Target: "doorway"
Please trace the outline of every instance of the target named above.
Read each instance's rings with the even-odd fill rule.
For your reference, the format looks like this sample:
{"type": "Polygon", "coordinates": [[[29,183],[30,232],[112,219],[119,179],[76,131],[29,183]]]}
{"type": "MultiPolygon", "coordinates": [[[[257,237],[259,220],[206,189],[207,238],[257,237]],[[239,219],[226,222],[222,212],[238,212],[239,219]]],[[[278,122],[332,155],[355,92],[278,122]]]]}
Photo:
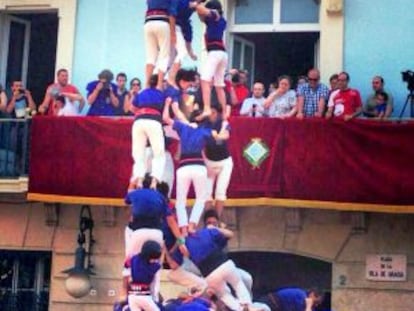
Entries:
{"type": "Polygon", "coordinates": [[[0,82],[9,93],[12,81],[20,79],[31,93],[36,103],[40,104],[43,99],[44,93],[47,87],[54,79],[57,46],[58,18],[57,12],[33,14],[20,13],[0,12],[0,23],[1,27],[0,38],[0,82]]]}
{"type": "Polygon", "coordinates": [[[282,32],[278,33],[239,33],[235,34],[233,39],[232,60],[232,67],[249,70],[251,81],[260,81],[264,83],[266,87],[271,83],[276,81],[278,76],[285,75],[289,75],[292,79],[292,88],[296,87],[297,76],[306,75],[308,70],[314,67],[318,67],[318,56],[319,32],[282,32]]]}
{"type": "Polygon", "coordinates": [[[235,262],[236,266],[249,272],[253,277],[253,298],[257,299],[269,293],[282,288],[291,287],[298,287],[306,290],[315,287],[319,288],[324,294],[324,303],[315,310],[330,310],[331,298],[330,299],[332,276],[332,264],[327,262],[307,257],[291,254],[272,252],[234,252],[229,254],[229,257],[235,262]]]}

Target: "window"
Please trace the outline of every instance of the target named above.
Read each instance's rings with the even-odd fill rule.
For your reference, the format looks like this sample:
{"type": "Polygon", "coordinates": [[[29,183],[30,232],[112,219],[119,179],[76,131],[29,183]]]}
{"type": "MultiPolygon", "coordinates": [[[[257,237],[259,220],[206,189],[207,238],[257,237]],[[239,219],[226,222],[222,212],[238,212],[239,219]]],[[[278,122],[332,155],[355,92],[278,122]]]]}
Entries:
{"type": "Polygon", "coordinates": [[[48,308],[51,266],[51,254],[48,252],[24,252],[0,250],[0,310],[5,311],[47,311],[48,308]]]}

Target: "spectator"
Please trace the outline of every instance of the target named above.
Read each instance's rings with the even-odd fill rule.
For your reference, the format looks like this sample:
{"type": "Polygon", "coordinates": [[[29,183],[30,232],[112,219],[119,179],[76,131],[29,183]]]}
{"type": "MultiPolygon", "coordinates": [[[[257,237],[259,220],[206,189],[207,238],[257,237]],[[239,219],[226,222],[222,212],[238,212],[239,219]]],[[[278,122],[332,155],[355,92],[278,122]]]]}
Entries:
{"type": "Polygon", "coordinates": [[[265,112],[264,103],[265,99],[263,95],[264,93],[264,84],[260,82],[256,82],[253,86],[253,92],[252,97],[248,98],[245,99],[243,103],[240,112],[240,116],[260,117],[264,116],[265,112]]]}
{"type": "Polygon", "coordinates": [[[237,69],[233,69],[230,71],[231,75],[231,85],[236,97],[236,104],[232,106],[232,111],[231,115],[234,116],[238,116],[240,112],[242,104],[244,101],[249,95],[249,91],[248,87],[244,84],[239,72],[237,69]]]}
{"type": "Polygon", "coordinates": [[[125,103],[125,98],[127,97],[128,91],[126,88],[127,77],[125,73],[122,72],[117,74],[116,79],[117,88],[116,92],[116,96],[118,99],[119,104],[115,109],[115,115],[118,116],[122,116],[126,114],[124,105],[125,103]]]}
{"type": "Polygon", "coordinates": [[[117,93],[117,86],[111,82],[113,79],[113,73],[109,70],[105,69],[98,74],[98,80],[93,81],[88,84],[86,88],[88,93],[87,96],[87,100],[90,107],[88,112],[88,116],[115,116],[115,108],[119,106],[119,101],[116,95],[117,93]]]}
{"type": "MultiPolygon", "coordinates": [[[[81,94],[80,93],[77,88],[73,85],[68,83],[69,79],[69,74],[67,69],[61,69],[57,70],[56,82],[48,86],[42,103],[39,107],[39,113],[43,114],[52,115],[58,115],[53,111],[54,105],[54,99],[61,93],[81,94]]],[[[83,96],[79,101],[79,110],[82,110],[85,102],[83,96]]]]}
{"type": "Polygon", "coordinates": [[[135,77],[130,82],[130,86],[129,90],[124,99],[124,113],[127,115],[131,115],[135,112],[134,111],[133,101],[135,97],[141,90],[141,83],[140,79],[135,77]]]}
{"type": "Polygon", "coordinates": [[[297,112],[297,103],[296,92],[291,89],[291,80],[289,76],[281,76],[278,80],[278,88],[269,95],[264,102],[264,106],[268,111],[268,116],[271,117],[283,118],[290,117],[294,116],[297,112]]]}
{"type": "Polygon", "coordinates": [[[330,90],[331,92],[337,89],[338,89],[338,74],[334,74],[330,76],[329,80],[330,86],[330,90]]]}
{"type": "Polygon", "coordinates": [[[354,89],[348,87],[349,79],[349,74],[345,72],[341,72],[338,77],[338,82],[339,90],[337,94],[333,96],[332,101],[328,105],[328,110],[326,116],[328,118],[332,117],[333,114],[336,117],[340,117],[347,121],[358,116],[362,110],[362,104],[360,94],[358,90],[354,89]]]}
{"type": "Polygon", "coordinates": [[[80,111],[80,106],[79,102],[84,98],[79,94],[69,93],[61,93],[60,95],[56,97],[53,101],[53,111],[56,116],[75,116],[79,115],[80,111]]]}
{"type": "Polygon", "coordinates": [[[26,117],[26,110],[28,109],[32,111],[36,111],[36,106],[29,90],[25,89],[21,80],[14,80],[11,86],[12,96],[6,107],[6,113],[10,115],[15,118],[22,118],[26,117]]]}
{"type": "Polygon", "coordinates": [[[380,119],[384,119],[387,107],[388,95],[386,92],[381,91],[377,91],[375,99],[376,99],[376,114],[379,120],[380,119]]]}
{"type": "Polygon", "coordinates": [[[0,85],[0,117],[1,117],[5,114],[7,105],[7,97],[6,93],[3,88],[1,84],[0,85]]]}
{"type": "MultiPolygon", "coordinates": [[[[374,76],[372,80],[372,85],[373,93],[368,97],[363,109],[364,116],[369,117],[375,117],[377,116],[377,112],[376,93],[379,92],[385,92],[384,85],[385,84],[384,79],[380,76],[374,76]]],[[[389,118],[391,115],[393,111],[393,96],[388,92],[386,92],[388,96],[387,104],[386,109],[384,114],[384,118],[389,118]]]]}
{"type": "Polygon", "coordinates": [[[326,103],[328,99],[329,94],[329,90],[327,86],[319,82],[320,78],[320,74],[319,70],[315,69],[311,69],[308,73],[308,83],[305,84],[299,87],[298,92],[297,114],[297,118],[302,119],[305,117],[322,117],[326,103]]]}

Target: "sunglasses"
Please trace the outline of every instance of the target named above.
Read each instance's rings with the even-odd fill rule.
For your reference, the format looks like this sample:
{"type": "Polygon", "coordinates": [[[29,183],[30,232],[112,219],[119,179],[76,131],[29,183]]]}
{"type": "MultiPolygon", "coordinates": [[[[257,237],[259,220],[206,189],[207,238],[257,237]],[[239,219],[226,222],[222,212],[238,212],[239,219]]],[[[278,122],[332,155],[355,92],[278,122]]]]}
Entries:
{"type": "Polygon", "coordinates": [[[309,78],[308,76],[308,81],[317,81],[320,79],[318,78],[309,78]]]}

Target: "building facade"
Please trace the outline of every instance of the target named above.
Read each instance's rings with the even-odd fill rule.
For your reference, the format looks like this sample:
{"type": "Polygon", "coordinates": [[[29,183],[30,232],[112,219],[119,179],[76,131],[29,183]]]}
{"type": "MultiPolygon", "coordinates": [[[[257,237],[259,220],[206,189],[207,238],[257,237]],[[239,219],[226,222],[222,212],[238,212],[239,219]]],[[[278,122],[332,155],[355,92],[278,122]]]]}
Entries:
{"type": "MultiPolygon", "coordinates": [[[[411,310],[414,287],[414,265],[412,215],[391,213],[369,213],[329,210],[292,208],[281,206],[257,207],[231,207],[226,210],[226,220],[236,231],[236,237],[229,248],[236,260],[252,271],[257,280],[256,294],[270,288],[295,284],[304,287],[319,285],[330,293],[332,310],[340,311],[355,310],[411,310]],[[393,259],[402,254],[407,263],[397,266],[405,275],[404,280],[370,276],[369,272],[382,272],[371,267],[370,255],[393,259]],[[285,271],[278,267],[284,255],[300,256],[310,261],[308,270],[303,263],[285,271]],[[257,252],[276,259],[268,265],[242,259],[257,252]],[[261,265],[269,270],[257,269],[261,265]]],[[[398,116],[406,100],[407,90],[399,72],[414,68],[414,39],[411,33],[414,1],[404,0],[397,5],[385,0],[377,1],[374,6],[371,1],[311,0],[228,0],[223,2],[229,23],[227,38],[232,66],[248,69],[252,76],[271,81],[274,77],[265,77],[265,73],[274,76],[284,73],[296,75],[313,66],[320,67],[324,82],[333,73],[345,70],[351,75],[351,85],[361,90],[363,98],[369,94],[371,77],[378,74],[384,77],[387,89],[393,93],[396,101],[394,116],[398,116]],[[302,57],[295,62],[285,52],[302,57]]],[[[129,77],[144,77],[143,18],[144,0],[0,0],[0,83],[6,85],[15,76],[20,76],[40,99],[46,85],[52,81],[56,68],[69,68],[73,83],[83,90],[87,82],[94,79],[101,69],[110,68],[115,72],[125,71],[129,77]],[[20,44],[12,45],[17,37],[20,44]]],[[[12,179],[0,178],[0,258],[4,264],[1,271],[7,281],[0,283],[1,292],[34,293],[38,296],[47,295],[47,310],[110,310],[119,292],[123,257],[123,230],[128,217],[127,208],[94,205],[92,212],[95,223],[94,233],[96,241],[92,258],[96,275],[92,277],[93,291],[85,298],[73,299],[65,291],[63,270],[73,266],[79,219],[80,205],[53,205],[26,201],[27,175],[12,179]],[[18,275],[30,275],[25,280],[18,275]]],[[[202,27],[194,18],[195,36],[193,45],[198,55],[202,55],[202,27]]],[[[162,292],[167,298],[181,289],[169,286],[165,277],[162,292]]]]}

